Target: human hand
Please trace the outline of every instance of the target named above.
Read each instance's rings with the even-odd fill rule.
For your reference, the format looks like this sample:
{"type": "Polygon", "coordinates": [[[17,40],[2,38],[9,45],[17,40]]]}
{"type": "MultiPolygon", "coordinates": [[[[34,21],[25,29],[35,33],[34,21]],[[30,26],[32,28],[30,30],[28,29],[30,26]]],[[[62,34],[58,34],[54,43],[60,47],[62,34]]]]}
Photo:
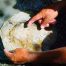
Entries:
{"type": "Polygon", "coordinates": [[[28,25],[31,26],[33,22],[34,23],[36,21],[38,21],[40,23],[41,27],[41,28],[48,27],[49,27],[49,24],[54,24],[56,21],[56,19],[55,19],[58,15],[58,11],[52,10],[54,9],[47,8],[45,9],[43,9],[36,15],[29,20],[28,25]]]}
{"type": "Polygon", "coordinates": [[[16,49],[15,49],[13,53],[8,51],[4,49],[5,55],[12,61],[14,62],[12,63],[19,64],[30,62],[32,57],[31,56],[30,52],[28,50],[20,48],[16,49]]]}
{"type": "Polygon", "coordinates": [[[43,52],[36,52],[38,53],[32,52],[27,51],[29,50],[18,48],[19,49],[15,49],[14,53],[9,52],[6,50],[4,50],[5,53],[8,58],[12,60],[15,64],[20,64],[29,62],[33,62],[40,61],[44,63],[46,62],[47,63],[49,60],[49,63],[66,63],[66,47],[61,47],[63,48],[53,49],[55,50],[50,50],[46,52],[47,51],[43,52]],[[47,60],[48,58],[48,61],[47,60]]]}

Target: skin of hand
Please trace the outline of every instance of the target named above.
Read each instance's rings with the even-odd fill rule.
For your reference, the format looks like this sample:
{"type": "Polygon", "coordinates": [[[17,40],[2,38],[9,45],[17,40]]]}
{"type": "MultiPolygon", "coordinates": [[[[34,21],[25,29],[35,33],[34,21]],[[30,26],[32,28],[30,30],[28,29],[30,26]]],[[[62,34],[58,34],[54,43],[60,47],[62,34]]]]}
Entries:
{"type": "Polygon", "coordinates": [[[13,63],[17,64],[21,64],[30,62],[34,62],[38,61],[36,62],[40,61],[44,63],[49,63],[47,62],[52,63],[66,63],[66,47],[61,47],[63,48],[60,48],[52,50],[40,52],[29,52],[28,50],[20,48],[15,49],[14,53],[12,53],[4,49],[5,54],[12,62],[13,60],[13,63]]]}
{"type": "Polygon", "coordinates": [[[18,48],[13,51],[15,52],[10,52],[5,49],[4,50],[5,55],[12,61],[14,62],[12,63],[18,64],[22,64],[27,63],[33,61],[33,59],[36,59],[36,54],[34,57],[34,54],[33,54],[29,51],[25,49],[19,48],[18,48]]]}
{"type": "Polygon", "coordinates": [[[43,9],[37,14],[29,20],[28,25],[29,26],[31,26],[34,22],[38,21],[40,24],[41,28],[48,27],[49,27],[49,24],[54,24],[56,21],[55,17],[56,18],[58,15],[58,11],[50,8],[46,8],[44,9],[43,9]]]}

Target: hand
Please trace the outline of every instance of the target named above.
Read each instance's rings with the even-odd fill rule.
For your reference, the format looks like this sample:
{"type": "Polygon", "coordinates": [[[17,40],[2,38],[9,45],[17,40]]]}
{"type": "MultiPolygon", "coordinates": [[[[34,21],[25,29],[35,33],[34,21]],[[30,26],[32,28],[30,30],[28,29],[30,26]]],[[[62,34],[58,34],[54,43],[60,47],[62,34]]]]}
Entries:
{"type": "Polygon", "coordinates": [[[4,49],[4,51],[7,57],[16,64],[18,64],[30,62],[30,57],[31,57],[29,52],[27,51],[29,50],[19,48],[17,49],[16,50],[15,48],[14,53],[12,53],[4,49]]]}
{"type": "Polygon", "coordinates": [[[21,48],[15,50],[14,53],[9,52],[6,50],[4,50],[5,53],[7,57],[11,59],[15,64],[20,64],[29,62],[33,62],[40,61],[46,63],[48,63],[49,60],[49,63],[66,63],[66,47],[61,47],[63,48],[53,49],[55,50],[50,50],[46,52],[47,51],[43,52],[36,52],[38,53],[33,52],[29,52],[29,51],[25,49],[21,49],[21,48]],[[45,61],[45,59],[46,59],[46,60],[45,61]]]}
{"type": "Polygon", "coordinates": [[[29,26],[31,26],[31,24],[38,20],[39,24],[40,22],[41,28],[48,27],[49,27],[49,24],[51,24],[55,23],[56,19],[55,19],[58,15],[58,11],[52,10],[54,9],[47,8],[46,9],[42,9],[39,13],[32,18],[30,20],[28,23],[29,26]]]}

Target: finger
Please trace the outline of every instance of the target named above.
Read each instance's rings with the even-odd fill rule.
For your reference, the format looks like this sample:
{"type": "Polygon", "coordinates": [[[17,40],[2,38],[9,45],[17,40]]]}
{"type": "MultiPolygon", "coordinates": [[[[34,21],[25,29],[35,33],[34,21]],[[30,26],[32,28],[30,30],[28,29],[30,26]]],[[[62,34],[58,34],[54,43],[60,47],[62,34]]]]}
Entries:
{"type": "Polygon", "coordinates": [[[51,24],[55,24],[56,23],[56,19],[53,19],[48,22],[51,24]]]}
{"type": "Polygon", "coordinates": [[[50,19],[46,18],[42,21],[41,28],[49,27],[49,20],[50,19]]]}
{"type": "Polygon", "coordinates": [[[42,24],[41,27],[42,29],[46,27],[49,27],[49,24],[44,25],[46,24],[42,24]]]}
{"type": "Polygon", "coordinates": [[[29,26],[33,25],[31,24],[38,20],[42,18],[42,16],[41,12],[39,13],[31,19],[30,20],[28,23],[28,27],[29,26]]]}
{"type": "Polygon", "coordinates": [[[49,22],[51,23],[56,21],[56,19],[51,19],[49,22]]]}
{"type": "Polygon", "coordinates": [[[10,52],[5,49],[4,48],[4,52],[7,57],[12,58],[13,57],[13,53],[10,52]]]}
{"type": "Polygon", "coordinates": [[[17,52],[25,52],[23,53],[28,52],[28,50],[24,48],[16,48],[15,50],[15,54],[17,52]]]}

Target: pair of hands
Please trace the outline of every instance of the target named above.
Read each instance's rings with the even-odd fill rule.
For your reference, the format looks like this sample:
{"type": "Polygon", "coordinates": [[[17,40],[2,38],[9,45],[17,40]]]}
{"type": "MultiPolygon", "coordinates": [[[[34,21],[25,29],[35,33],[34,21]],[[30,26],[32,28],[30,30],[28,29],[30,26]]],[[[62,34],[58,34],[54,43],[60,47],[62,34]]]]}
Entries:
{"type": "MultiPolygon", "coordinates": [[[[29,21],[28,25],[31,26],[31,24],[35,22],[36,21],[38,21],[40,24],[41,28],[48,27],[49,27],[49,24],[51,24],[55,23],[56,19],[54,19],[58,16],[58,12],[52,9],[43,9],[29,21]]],[[[18,63],[23,63],[30,62],[31,57],[30,59],[31,54],[28,50],[19,48],[17,49],[16,50],[15,48],[14,53],[9,52],[6,50],[4,50],[5,53],[8,58],[10,58],[10,60],[11,60],[15,63],[20,64],[18,63]]]]}

